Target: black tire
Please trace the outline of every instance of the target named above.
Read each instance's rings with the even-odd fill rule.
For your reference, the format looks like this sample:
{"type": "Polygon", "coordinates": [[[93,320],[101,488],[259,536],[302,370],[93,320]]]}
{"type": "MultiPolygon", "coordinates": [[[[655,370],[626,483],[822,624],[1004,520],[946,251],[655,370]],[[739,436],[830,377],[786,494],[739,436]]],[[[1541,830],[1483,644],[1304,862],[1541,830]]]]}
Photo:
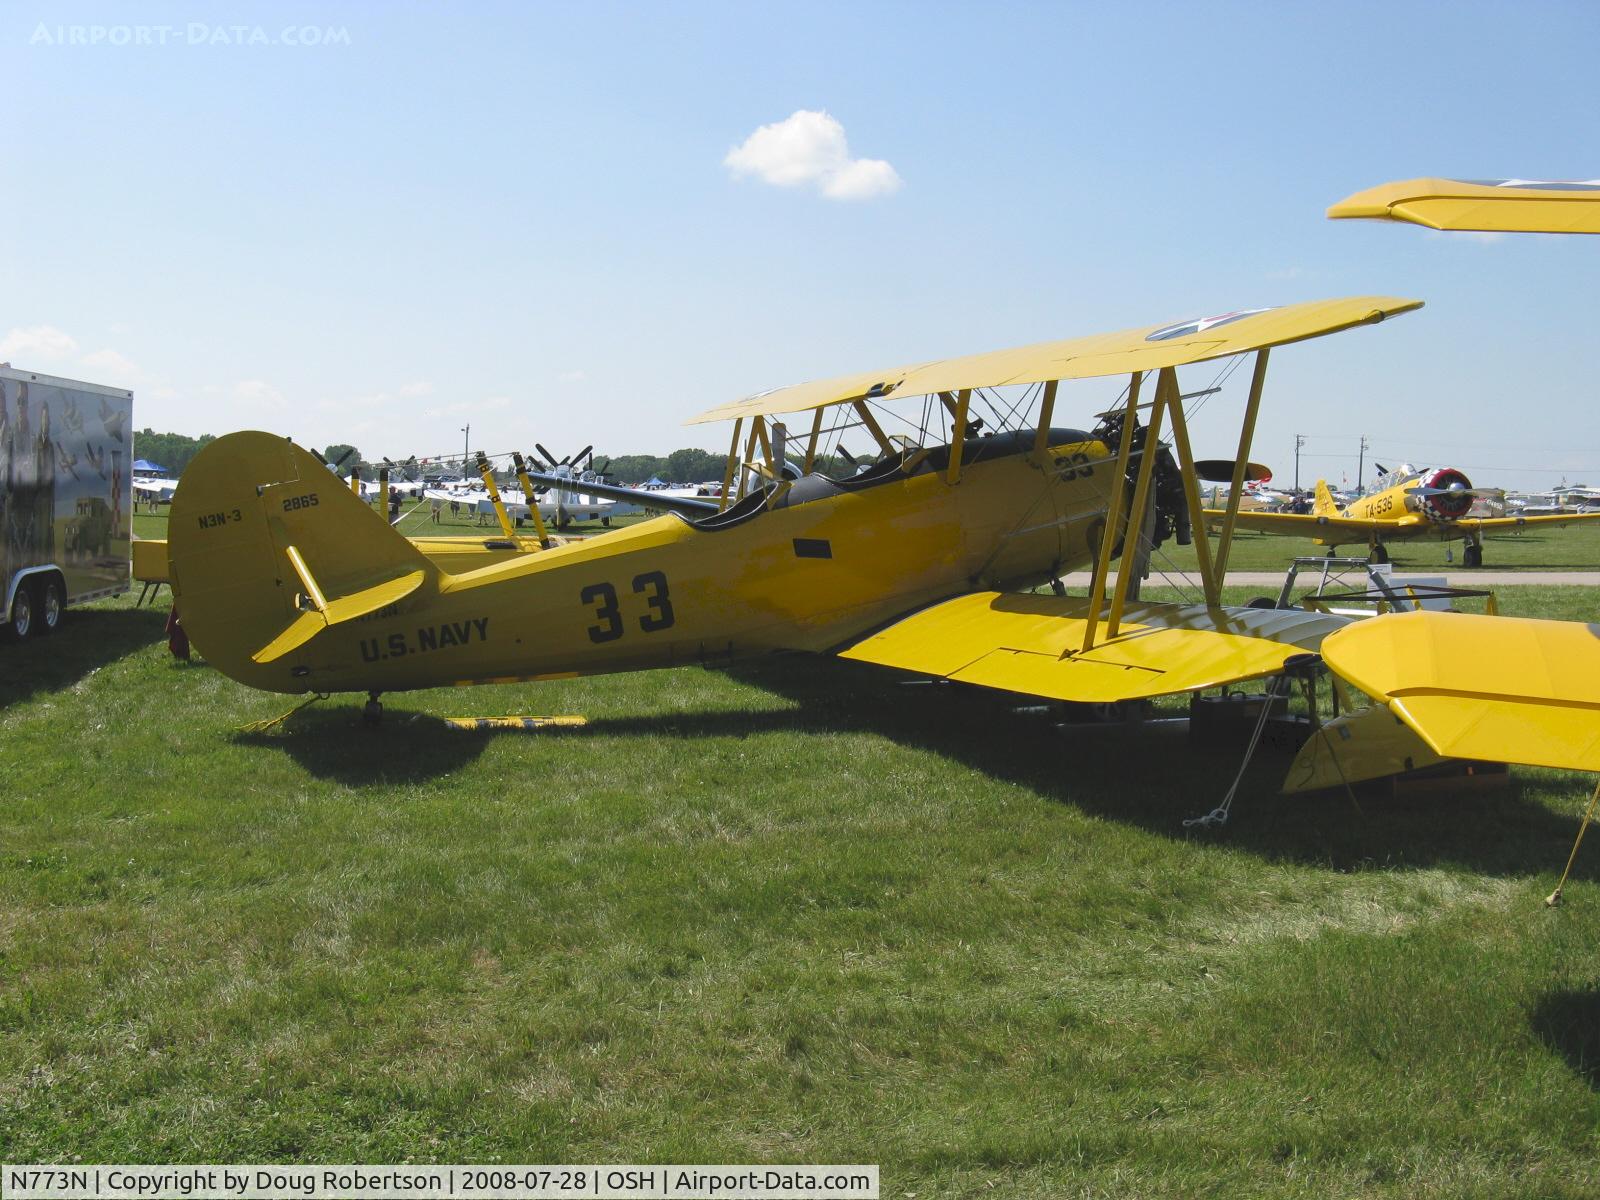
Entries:
{"type": "Polygon", "coordinates": [[[1250,599],[1245,606],[1254,609],[1271,609],[1275,610],[1277,607],[1277,598],[1260,596],[1250,599]]]}
{"type": "Polygon", "coordinates": [[[1371,562],[1381,564],[1385,564],[1391,562],[1389,553],[1385,545],[1381,543],[1376,543],[1371,550],[1369,556],[1371,562]]]}
{"type": "Polygon", "coordinates": [[[1479,545],[1468,545],[1463,551],[1463,563],[1466,568],[1480,568],[1483,563],[1483,548],[1479,545]]]}
{"type": "Polygon", "coordinates": [[[64,587],[60,577],[52,574],[36,582],[36,613],[38,624],[36,632],[42,636],[55,632],[60,626],[65,614],[65,596],[64,587]]]}
{"type": "Polygon", "coordinates": [[[4,631],[10,640],[17,642],[24,642],[36,632],[35,609],[35,599],[33,591],[28,583],[24,582],[17,587],[8,623],[4,627],[4,631]]]}

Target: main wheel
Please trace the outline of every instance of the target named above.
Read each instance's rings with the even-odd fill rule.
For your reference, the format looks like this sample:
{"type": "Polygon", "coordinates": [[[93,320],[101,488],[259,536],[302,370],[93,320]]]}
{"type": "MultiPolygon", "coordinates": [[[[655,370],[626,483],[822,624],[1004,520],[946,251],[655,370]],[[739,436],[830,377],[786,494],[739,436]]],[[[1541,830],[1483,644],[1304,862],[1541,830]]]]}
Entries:
{"type": "Polygon", "coordinates": [[[33,591],[24,581],[18,586],[13,601],[9,622],[4,626],[4,630],[11,639],[18,642],[26,641],[35,631],[35,603],[33,591]]]}
{"type": "Polygon", "coordinates": [[[65,603],[64,589],[60,578],[54,575],[48,575],[38,587],[39,598],[38,609],[39,626],[37,632],[42,635],[54,632],[60,625],[64,615],[65,603]]]}
{"type": "Polygon", "coordinates": [[[1371,549],[1369,557],[1372,562],[1380,564],[1385,564],[1390,562],[1390,556],[1385,545],[1381,542],[1375,544],[1371,549]]]}
{"type": "Polygon", "coordinates": [[[1481,545],[1469,544],[1463,550],[1463,565],[1469,568],[1477,568],[1482,566],[1483,560],[1483,549],[1481,545]]]}

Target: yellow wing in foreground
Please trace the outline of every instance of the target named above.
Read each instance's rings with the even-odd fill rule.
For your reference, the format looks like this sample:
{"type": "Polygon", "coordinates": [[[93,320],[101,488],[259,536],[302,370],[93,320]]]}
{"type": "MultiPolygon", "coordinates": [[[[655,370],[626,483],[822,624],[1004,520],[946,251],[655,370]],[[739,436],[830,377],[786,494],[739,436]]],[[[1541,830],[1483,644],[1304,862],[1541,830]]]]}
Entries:
{"type": "Polygon", "coordinates": [[[1196,362],[1299,341],[1382,320],[1423,306],[1421,301],[1390,297],[1356,297],[1226,313],[1200,319],[877,370],[776,389],[706,411],[686,423],[692,424],[763,415],[800,412],[844,402],[897,395],[916,396],[963,389],[1124,374],[1196,362]]]}
{"type": "Polygon", "coordinates": [[[1323,654],[1331,669],[1375,698],[1383,700],[1439,754],[1450,758],[1485,759],[1600,772],[1600,625],[1422,611],[1383,616],[1342,629],[1325,640],[1323,654]]]}
{"type": "Polygon", "coordinates": [[[1276,673],[1288,662],[1314,651],[1322,639],[1348,619],[1299,611],[1149,604],[1128,606],[1119,636],[1080,654],[1089,606],[1087,599],[991,592],[968,594],[918,611],[841,652],[842,657],[999,689],[1059,700],[1104,703],[1198,690],[1276,673]]]}
{"type": "Polygon", "coordinates": [[[1600,234],[1600,181],[1552,182],[1517,180],[1495,181],[1464,181],[1434,178],[1424,178],[1384,184],[1356,194],[1327,209],[1329,218],[1371,218],[1407,221],[1440,230],[1600,234]]]}

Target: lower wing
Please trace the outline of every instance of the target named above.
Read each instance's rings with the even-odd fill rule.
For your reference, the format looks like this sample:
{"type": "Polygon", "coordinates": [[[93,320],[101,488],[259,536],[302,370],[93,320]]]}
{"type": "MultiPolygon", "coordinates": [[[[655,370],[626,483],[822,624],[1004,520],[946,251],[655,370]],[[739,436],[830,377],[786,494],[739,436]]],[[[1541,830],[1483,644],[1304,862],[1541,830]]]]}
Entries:
{"type": "Polygon", "coordinates": [[[841,651],[841,656],[952,680],[1058,700],[1103,703],[1200,690],[1277,673],[1292,662],[1313,656],[1324,637],[1343,626],[1349,618],[1301,611],[1152,604],[1129,604],[1116,637],[1107,639],[1102,622],[1093,648],[1082,651],[1090,605],[1086,599],[981,591],[951,599],[910,614],[841,651]]]}
{"type": "Polygon", "coordinates": [[[1485,759],[1600,772],[1600,624],[1419,611],[1384,616],[1346,627],[1328,637],[1321,650],[1333,671],[1387,706],[1422,737],[1436,754],[1452,758],[1485,759]]]}

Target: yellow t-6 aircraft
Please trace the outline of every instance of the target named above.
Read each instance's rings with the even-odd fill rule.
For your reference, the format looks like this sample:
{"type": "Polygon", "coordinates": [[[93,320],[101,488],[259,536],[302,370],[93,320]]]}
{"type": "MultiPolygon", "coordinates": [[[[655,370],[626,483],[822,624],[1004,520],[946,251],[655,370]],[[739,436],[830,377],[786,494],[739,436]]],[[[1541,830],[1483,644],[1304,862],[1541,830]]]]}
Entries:
{"type": "Polygon", "coordinates": [[[252,687],[285,693],[367,691],[373,719],[380,692],[454,684],[555,678],[789,651],[824,652],[1051,698],[1105,702],[1199,689],[1273,673],[1310,652],[1340,620],[1320,614],[1223,608],[1218,597],[1235,513],[1228,510],[1214,560],[1204,536],[1198,542],[1207,603],[1189,607],[1131,603],[1131,554],[1110,570],[1128,536],[1186,534],[1200,500],[1176,375],[1180,365],[1257,352],[1236,473],[1244,475],[1270,348],[1380,320],[1421,306],[1419,301],[1366,297],[1230,313],[1205,319],[879,371],[766,392],[699,417],[736,420],[719,511],[699,505],[582,542],[529,550],[473,569],[451,571],[389,527],[308,452],[270,433],[242,432],[216,439],[190,463],[173,505],[169,551],[173,588],[192,641],[219,670],[252,687]],[[1128,374],[1127,400],[1091,433],[1051,426],[1059,381],[1128,374]],[[811,470],[827,417],[878,446],[877,459],[849,478],[831,479],[811,470]],[[975,392],[1003,385],[1029,385],[1031,422],[979,436],[975,392]],[[922,397],[929,444],[885,433],[885,400],[922,397]],[[1087,598],[1023,593],[1076,567],[1093,565],[1095,582],[1087,598]],[[792,412],[813,417],[800,467],[790,461],[786,431],[768,418],[792,412]],[[1156,448],[1169,421],[1177,457],[1156,448]],[[1128,530],[1126,513],[1153,514],[1128,530]]]}
{"type": "MultiPolygon", "coordinates": [[[[1342,545],[1365,544],[1373,561],[1388,562],[1387,543],[1414,540],[1465,540],[1463,563],[1470,568],[1483,565],[1483,537],[1487,533],[1537,525],[1556,526],[1600,518],[1600,512],[1525,516],[1468,517],[1474,499],[1486,493],[1473,488],[1465,474],[1454,468],[1416,468],[1405,465],[1382,474],[1373,486],[1342,509],[1324,480],[1318,481],[1311,513],[1239,512],[1237,527],[1284,536],[1309,537],[1333,550],[1342,545]]],[[[1221,521],[1224,510],[1206,509],[1207,521],[1221,521]]]]}

